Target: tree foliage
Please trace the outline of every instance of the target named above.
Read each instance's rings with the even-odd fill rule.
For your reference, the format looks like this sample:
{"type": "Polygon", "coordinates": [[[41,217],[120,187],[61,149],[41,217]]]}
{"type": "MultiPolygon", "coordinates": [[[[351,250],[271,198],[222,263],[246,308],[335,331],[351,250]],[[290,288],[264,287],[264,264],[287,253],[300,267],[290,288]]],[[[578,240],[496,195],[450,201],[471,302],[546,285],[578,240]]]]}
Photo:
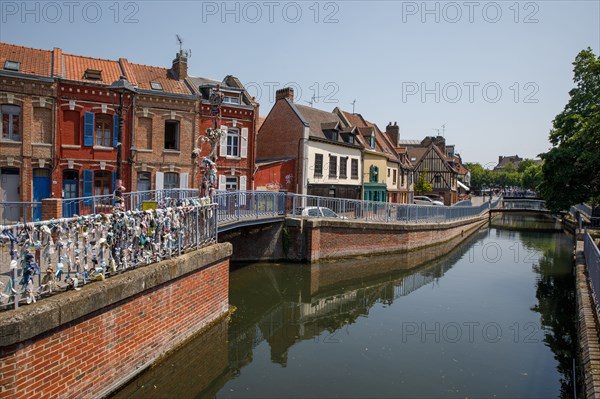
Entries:
{"type": "Polygon", "coordinates": [[[549,139],[553,146],[548,153],[541,155],[544,160],[540,190],[548,208],[554,211],[564,210],[575,204],[590,201],[597,204],[600,199],[600,59],[595,56],[590,48],[580,52],[577,56],[574,63],[574,77],[575,87],[569,92],[570,98],[563,111],[555,117],[549,139]]]}
{"type": "Polygon", "coordinates": [[[433,188],[433,186],[431,183],[427,182],[426,177],[428,171],[426,168],[423,173],[420,173],[414,186],[414,191],[419,195],[420,195],[431,192],[433,188]]]}
{"type": "Polygon", "coordinates": [[[542,180],[542,164],[537,164],[531,163],[523,172],[521,175],[521,187],[530,190],[534,191],[538,191],[540,184],[542,180]]]}

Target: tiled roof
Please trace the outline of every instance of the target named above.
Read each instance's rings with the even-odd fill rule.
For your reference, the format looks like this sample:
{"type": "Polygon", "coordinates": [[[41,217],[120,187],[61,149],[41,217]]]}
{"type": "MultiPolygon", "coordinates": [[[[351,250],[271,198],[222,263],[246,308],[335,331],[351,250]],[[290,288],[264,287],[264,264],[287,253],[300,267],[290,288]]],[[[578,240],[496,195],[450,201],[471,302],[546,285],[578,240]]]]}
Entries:
{"type": "Polygon", "coordinates": [[[0,43],[0,70],[3,69],[6,61],[15,61],[20,63],[19,69],[19,73],[35,75],[47,77],[51,77],[52,67],[52,51],[31,48],[4,43],[0,43]]]}
{"type": "Polygon", "coordinates": [[[424,147],[408,147],[407,150],[409,161],[413,164],[417,163],[423,156],[428,150],[428,148],[424,147]]]}
{"type": "MultiPolygon", "coordinates": [[[[333,123],[341,123],[341,121],[337,115],[333,113],[294,103],[294,105],[304,120],[309,123],[309,135],[320,138],[327,139],[322,130],[322,124],[333,123]]],[[[341,144],[343,142],[342,138],[338,136],[338,140],[341,144]]]]}
{"type": "Polygon", "coordinates": [[[63,55],[64,63],[63,78],[70,80],[97,84],[110,85],[119,79],[123,72],[118,61],[109,60],[65,54],[63,55]],[[85,79],[84,75],[88,69],[101,71],[101,80],[93,80],[85,79]]]}
{"type": "Polygon", "coordinates": [[[360,114],[355,114],[343,111],[342,111],[344,115],[351,125],[358,127],[368,127],[368,125],[364,120],[360,114]]]}
{"type": "Polygon", "coordinates": [[[150,66],[139,64],[129,63],[130,68],[140,89],[156,91],[158,94],[162,90],[154,90],[151,86],[151,82],[155,82],[160,83],[163,92],[187,95],[193,94],[184,82],[174,78],[169,68],[150,66]]]}

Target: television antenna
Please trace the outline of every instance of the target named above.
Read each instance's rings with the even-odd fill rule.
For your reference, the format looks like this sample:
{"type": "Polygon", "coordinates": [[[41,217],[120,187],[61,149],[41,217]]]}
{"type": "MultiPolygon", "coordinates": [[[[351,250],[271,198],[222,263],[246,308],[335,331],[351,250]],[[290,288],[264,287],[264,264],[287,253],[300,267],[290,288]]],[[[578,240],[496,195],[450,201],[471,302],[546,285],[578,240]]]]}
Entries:
{"type": "Polygon", "coordinates": [[[321,98],[323,98],[323,96],[317,96],[313,95],[309,101],[303,100],[312,107],[313,107],[313,103],[318,102],[317,100],[321,98]]]}
{"type": "Polygon", "coordinates": [[[182,37],[178,34],[176,34],[176,38],[180,49],[180,54],[186,54],[184,55],[188,58],[191,58],[192,54],[192,53],[191,49],[183,50],[183,43],[184,41],[182,37]]]}
{"type": "Polygon", "coordinates": [[[355,105],[357,100],[355,99],[349,104],[352,104],[353,108],[351,109],[353,110],[352,113],[355,114],[355,105]]]}

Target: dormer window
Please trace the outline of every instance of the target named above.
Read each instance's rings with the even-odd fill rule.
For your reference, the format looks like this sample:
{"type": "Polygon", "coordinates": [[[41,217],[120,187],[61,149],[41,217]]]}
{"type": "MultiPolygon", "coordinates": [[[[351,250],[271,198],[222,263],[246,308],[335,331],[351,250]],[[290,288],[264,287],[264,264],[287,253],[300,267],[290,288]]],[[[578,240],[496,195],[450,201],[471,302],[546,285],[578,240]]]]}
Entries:
{"type": "Polygon", "coordinates": [[[330,140],[334,141],[338,141],[338,131],[336,130],[327,130],[325,133],[326,137],[330,140]]]}
{"type": "Polygon", "coordinates": [[[163,90],[163,88],[160,82],[152,82],[151,80],[150,85],[152,89],[152,90],[156,90],[161,91],[163,90]]]}
{"type": "Polygon", "coordinates": [[[371,150],[374,150],[375,148],[375,139],[374,135],[371,135],[370,138],[370,146],[371,150]]]}
{"type": "Polygon", "coordinates": [[[91,80],[102,80],[102,71],[100,70],[91,69],[87,69],[84,74],[84,79],[91,80]]]}
{"type": "Polygon", "coordinates": [[[347,143],[352,144],[356,143],[355,142],[354,139],[354,135],[352,134],[348,134],[347,137],[347,143]]]}
{"type": "Polygon", "coordinates": [[[412,157],[409,159],[413,162],[416,161],[416,157],[412,157]]]}
{"type": "Polygon", "coordinates": [[[6,60],[4,66],[4,68],[5,70],[16,71],[18,72],[20,68],[20,62],[16,61],[6,60]]]}
{"type": "Polygon", "coordinates": [[[225,95],[223,99],[223,103],[236,104],[240,104],[240,98],[238,97],[236,97],[225,95]]]}

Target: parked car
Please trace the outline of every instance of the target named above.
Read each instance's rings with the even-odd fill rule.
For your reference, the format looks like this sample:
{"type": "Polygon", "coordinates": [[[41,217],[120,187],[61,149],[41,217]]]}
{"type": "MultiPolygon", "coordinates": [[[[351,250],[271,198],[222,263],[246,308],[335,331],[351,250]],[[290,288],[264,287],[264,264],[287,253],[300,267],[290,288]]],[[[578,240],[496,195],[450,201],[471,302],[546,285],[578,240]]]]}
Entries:
{"type": "Polygon", "coordinates": [[[444,206],[443,202],[439,201],[432,200],[432,199],[426,196],[416,196],[412,199],[414,204],[423,205],[429,205],[444,206]]]}
{"type": "Polygon", "coordinates": [[[330,218],[349,219],[345,216],[342,216],[337,214],[332,210],[330,208],[324,207],[309,206],[302,209],[301,215],[311,217],[325,217],[330,218]]]}

